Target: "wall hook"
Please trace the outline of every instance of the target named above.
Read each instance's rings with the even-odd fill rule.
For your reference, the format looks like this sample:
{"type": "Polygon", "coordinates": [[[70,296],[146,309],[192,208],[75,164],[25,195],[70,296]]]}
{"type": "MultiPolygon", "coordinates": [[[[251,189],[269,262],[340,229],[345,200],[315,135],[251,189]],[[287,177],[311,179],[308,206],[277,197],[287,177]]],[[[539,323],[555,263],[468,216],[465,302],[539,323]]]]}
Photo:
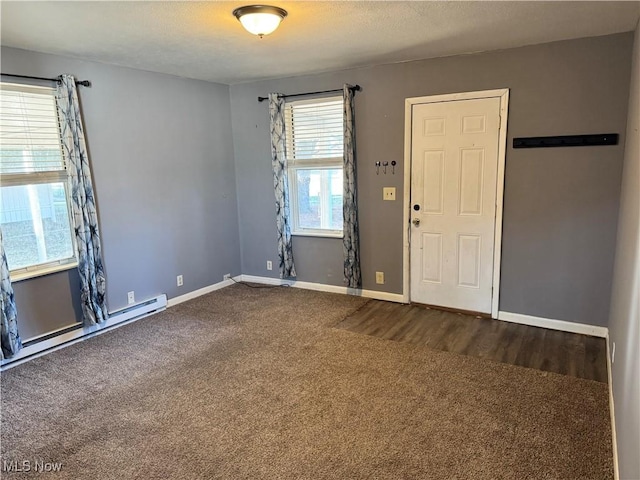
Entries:
{"type": "Polygon", "coordinates": [[[394,160],[392,161],[391,162],[392,170],[392,174],[396,175],[395,174],[395,167],[397,164],[398,163],[394,160]]]}
{"type": "Polygon", "coordinates": [[[386,176],[387,172],[387,166],[390,164],[388,163],[390,162],[386,161],[382,164],[384,167],[384,173],[386,176]]]}
{"type": "Polygon", "coordinates": [[[376,175],[379,175],[379,171],[381,164],[380,160],[375,162],[376,170],[376,175]]]}

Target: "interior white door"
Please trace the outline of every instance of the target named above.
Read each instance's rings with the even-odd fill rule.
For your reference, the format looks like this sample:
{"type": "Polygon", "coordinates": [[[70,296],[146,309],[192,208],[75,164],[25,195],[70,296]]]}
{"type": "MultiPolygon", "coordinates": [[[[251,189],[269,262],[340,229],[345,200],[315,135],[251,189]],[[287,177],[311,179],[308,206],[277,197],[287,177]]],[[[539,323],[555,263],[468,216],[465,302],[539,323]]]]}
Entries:
{"type": "Polygon", "coordinates": [[[413,106],[412,113],[410,262],[410,295],[413,302],[491,314],[498,163],[500,112],[500,98],[490,98],[419,104],[413,106]]]}

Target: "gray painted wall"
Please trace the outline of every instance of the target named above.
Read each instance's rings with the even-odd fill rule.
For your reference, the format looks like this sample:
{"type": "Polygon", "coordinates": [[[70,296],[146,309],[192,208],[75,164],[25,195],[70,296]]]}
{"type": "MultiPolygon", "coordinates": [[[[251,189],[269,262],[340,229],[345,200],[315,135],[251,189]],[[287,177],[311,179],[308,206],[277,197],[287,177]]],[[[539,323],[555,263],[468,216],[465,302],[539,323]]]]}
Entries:
{"type": "MultiPolygon", "coordinates": [[[[127,291],[135,291],[137,302],[165,292],[170,298],[222,281],[224,273],[240,274],[240,256],[229,95],[228,86],[9,48],[2,48],[2,70],[9,73],[50,77],[66,72],[93,82],[92,88],[80,88],[80,96],[98,206],[107,279],[107,299],[110,312],[127,305],[127,291]],[[184,274],[184,287],[176,287],[177,274],[184,274]]],[[[72,323],[77,317],[77,274],[71,271],[14,283],[19,313],[21,336],[27,338],[72,323]]]]}
{"type": "MultiPolygon", "coordinates": [[[[266,260],[276,261],[276,242],[267,103],[258,103],[256,97],[272,92],[292,93],[339,88],[345,82],[364,87],[356,97],[356,130],[363,283],[365,289],[402,293],[402,232],[404,125],[404,99],[409,97],[510,87],[508,142],[511,146],[513,137],[612,132],[621,133],[621,145],[605,147],[523,150],[507,149],[500,310],[596,325],[607,325],[609,308],[627,107],[632,37],[630,33],[603,37],[574,40],[487,53],[403,63],[237,85],[230,87],[243,273],[276,277],[277,271],[267,272],[266,260]],[[374,161],[398,161],[396,175],[376,175],[374,161]],[[397,187],[397,202],[382,201],[383,186],[397,187]],[[386,285],[375,285],[375,271],[385,271],[386,285]]],[[[341,240],[303,237],[294,238],[294,254],[299,280],[342,285],[342,255],[341,240]]]]}
{"type": "Polygon", "coordinates": [[[635,33],[629,107],[617,242],[610,320],[609,324],[610,342],[616,345],[615,360],[612,366],[612,380],[616,419],[616,428],[620,474],[621,479],[640,479],[640,460],[638,449],[640,442],[640,243],[640,42],[640,23],[635,33]]]}
{"type": "Polygon", "coordinates": [[[64,327],[71,326],[81,321],[82,317],[79,283],[79,275],[76,268],[68,271],[44,276],[29,280],[13,282],[13,286],[18,310],[18,320],[19,332],[23,341],[64,327]]]}

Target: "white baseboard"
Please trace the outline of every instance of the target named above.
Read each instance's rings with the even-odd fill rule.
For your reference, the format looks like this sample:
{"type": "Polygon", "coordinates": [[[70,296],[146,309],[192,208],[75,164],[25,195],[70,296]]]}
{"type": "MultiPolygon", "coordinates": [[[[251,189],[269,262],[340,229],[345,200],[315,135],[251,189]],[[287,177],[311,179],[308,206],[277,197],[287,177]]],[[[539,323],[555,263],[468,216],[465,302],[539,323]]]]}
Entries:
{"type": "Polygon", "coordinates": [[[607,334],[606,341],[607,369],[608,377],[609,400],[610,408],[610,418],[612,434],[612,445],[614,469],[614,480],[619,480],[619,467],[618,456],[617,441],[614,404],[611,357],[610,340],[607,334]]]}
{"type": "MultiPolygon", "coordinates": [[[[234,284],[235,283],[232,279],[228,279],[206,287],[175,297],[169,299],[167,307],[172,307],[176,305],[201,296],[226,287],[234,284]]],[[[240,279],[241,275],[233,278],[237,281],[241,281],[240,279]]]]}
{"type": "Polygon", "coordinates": [[[300,281],[285,280],[276,278],[248,275],[241,275],[237,278],[241,281],[271,285],[288,285],[291,287],[324,292],[345,294],[399,303],[404,303],[403,295],[399,294],[369,290],[356,289],[340,286],[300,281]]]}
{"type": "Polygon", "coordinates": [[[581,334],[606,338],[608,335],[608,328],[604,327],[565,321],[514,313],[498,311],[498,319],[504,321],[532,326],[581,334]]]}

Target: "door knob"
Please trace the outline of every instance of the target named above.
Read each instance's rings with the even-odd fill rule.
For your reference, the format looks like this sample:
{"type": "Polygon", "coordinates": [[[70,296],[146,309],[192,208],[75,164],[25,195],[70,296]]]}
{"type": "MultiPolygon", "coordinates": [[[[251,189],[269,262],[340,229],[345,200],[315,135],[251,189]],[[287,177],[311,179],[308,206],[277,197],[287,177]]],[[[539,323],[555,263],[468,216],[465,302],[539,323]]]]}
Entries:
{"type": "Polygon", "coordinates": [[[417,227],[418,226],[420,225],[420,219],[418,218],[414,218],[412,221],[413,225],[417,227]]]}

